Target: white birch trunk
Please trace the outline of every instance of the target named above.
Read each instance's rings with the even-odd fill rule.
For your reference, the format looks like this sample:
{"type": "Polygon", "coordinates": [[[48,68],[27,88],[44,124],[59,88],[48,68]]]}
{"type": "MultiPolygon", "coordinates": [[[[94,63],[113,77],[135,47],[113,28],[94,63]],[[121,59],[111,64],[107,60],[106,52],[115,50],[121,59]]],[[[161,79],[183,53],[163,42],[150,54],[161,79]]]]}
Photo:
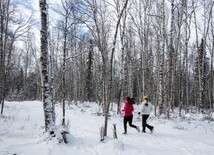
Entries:
{"type": "Polygon", "coordinates": [[[174,87],[174,72],[175,58],[173,42],[174,30],[174,8],[175,10],[174,4],[174,0],[172,0],[171,3],[171,19],[170,28],[169,49],[168,60],[169,58],[169,95],[168,93],[169,97],[169,101],[167,101],[168,105],[167,111],[167,115],[169,118],[169,113],[174,101],[174,91],[173,93],[174,87]]]}
{"type": "Polygon", "coordinates": [[[115,50],[117,35],[120,23],[120,21],[125,10],[128,4],[128,0],[126,0],[122,9],[120,13],[117,21],[116,28],[113,41],[113,45],[110,58],[110,63],[109,78],[108,85],[107,96],[107,100],[106,105],[107,105],[105,110],[105,114],[104,129],[104,136],[107,136],[107,132],[108,118],[110,103],[111,99],[112,87],[112,82],[113,78],[112,74],[113,70],[113,62],[115,50]]]}
{"type": "Polygon", "coordinates": [[[160,56],[160,60],[159,65],[160,63],[159,70],[159,75],[158,92],[158,99],[159,111],[159,115],[163,114],[164,112],[163,95],[163,70],[164,58],[165,42],[164,32],[165,30],[165,10],[164,3],[165,5],[165,0],[163,0],[161,6],[162,11],[162,15],[161,19],[162,17],[161,30],[161,43],[160,56]]]}
{"type": "Polygon", "coordinates": [[[45,128],[46,132],[50,132],[50,134],[54,134],[54,123],[52,115],[53,112],[50,92],[49,84],[48,65],[48,23],[47,19],[48,13],[46,0],[40,0],[41,21],[41,55],[40,59],[41,67],[41,71],[42,89],[42,96],[44,112],[45,122],[45,128]]]}

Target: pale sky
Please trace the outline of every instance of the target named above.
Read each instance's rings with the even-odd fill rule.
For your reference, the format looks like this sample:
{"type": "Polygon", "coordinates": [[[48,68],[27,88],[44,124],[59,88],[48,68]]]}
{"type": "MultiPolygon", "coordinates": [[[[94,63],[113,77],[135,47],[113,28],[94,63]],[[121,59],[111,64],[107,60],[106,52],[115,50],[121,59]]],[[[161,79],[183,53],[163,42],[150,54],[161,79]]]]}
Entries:
{"type": "MultiPolygon", "coordinates": [[[[35,34],[36,42],[39,48],[40,40],[40,15],[39,0],[12,0],[11,2],[15,3],[17,6],[18,11],[17,15],[20,16],[20,15],[26,19],[26,20],[32,15],[33,15],[32,18],[36,21],[37,24],[33,27],[31,31],[35,34]]],[[[49,7],[48,11],[49,15],[49,22],[51,22],[55,21],[51,19],[54,17],[55,18],[57,16],[49,7]]],[[[61,3],[61,0],[46,0],[50,8],[52,6],[50,5],[61,3]]],[[[17,43],[18,46],[23,46],[23,45],[19,40],[17,43]]],[[[53,23],[49,23],[51,24],[53,23]]]]}

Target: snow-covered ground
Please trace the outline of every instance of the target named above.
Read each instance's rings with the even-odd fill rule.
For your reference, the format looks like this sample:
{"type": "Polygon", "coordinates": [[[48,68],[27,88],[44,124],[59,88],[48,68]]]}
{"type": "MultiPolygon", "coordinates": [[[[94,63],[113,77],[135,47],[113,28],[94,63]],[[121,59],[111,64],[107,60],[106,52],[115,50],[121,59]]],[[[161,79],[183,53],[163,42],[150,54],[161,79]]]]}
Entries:
{"type": "MultiPolygon", "coordinates": [[[[122,116],[118,115],[113,111],[111,111],[111,117],[109,118],[108,131],[108,136],[104,142],[99,142],[100,128],[103,124],[105,117],[97,115],[99,108],[97,105],[87,103],[67,106],[66,111],[66,122],[71,135],[68,136],[69,144],[59,143],[57,139],[45,140],[44,129],[44,120],[43,107],[41,101],[27,101],[25,102],[6,102],[5,104],[4,115],[0,115],[0,155],[61,155],[59,154],[68,155],[150,155],[214,155],[214,122],[206,120],[203,120],[201,115],[194,115],[194,120],[192,115],[188,115],[183,119],[176,117],[169,119],[161,119],[153,116],[149,118],[148,123],[155,126],[155,130],[153,134],[147,133],[138,133],[135,129],[128,127],[128,134],[123,136],[123,120],[122,116]],[[112,124],[116,124],[118,139],[113,139],[113,128],[112,124]]],[[[137,114],[139,106],[135,105],[135,111],[133,124],[138,125],[142,130],[141,121],[137,114]]],[[[62,109],[58,104],[56,107],[57,115],[57,125],[61,121],[62,109]]]]}

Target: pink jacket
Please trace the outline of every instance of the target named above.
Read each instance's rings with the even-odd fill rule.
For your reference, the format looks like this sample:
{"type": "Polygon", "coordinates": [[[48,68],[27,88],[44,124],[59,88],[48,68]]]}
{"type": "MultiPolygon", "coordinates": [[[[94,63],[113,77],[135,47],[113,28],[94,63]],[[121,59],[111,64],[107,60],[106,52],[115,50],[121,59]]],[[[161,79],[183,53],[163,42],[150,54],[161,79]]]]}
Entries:
{"type": "Polygon", "coordinates": [[[132,113],[134,109],[132,104],[127,101],[126,102],[122,111],[124,112],[124,116],[132,116],[133,114],[132,113]]]}

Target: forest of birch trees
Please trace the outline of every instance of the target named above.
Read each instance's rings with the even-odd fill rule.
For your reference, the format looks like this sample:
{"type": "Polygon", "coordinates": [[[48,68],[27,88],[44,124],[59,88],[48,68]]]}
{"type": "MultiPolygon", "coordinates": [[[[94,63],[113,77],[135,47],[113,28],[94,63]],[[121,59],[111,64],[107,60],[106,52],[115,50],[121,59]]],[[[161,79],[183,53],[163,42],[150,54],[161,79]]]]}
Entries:
{"type": "MultiPolygon", "coordinates": [[[[117,104],[119,114],[122,105],[126,96],[135,97],[137,104],[141,102],[144,95],[148,95],[155,106],[157,115],[167,114],[177,108],[181,111],[190,112],[206,112],[214,108],[214,80],[213,76],[214,54],[214,0],[62,0],[57,4],[52,4],[51,1],[47,1],[48,18],[46,23],[48,27],[47,34],[47,75],[52,104],[61,103],[64,107],[65,104],[89,101],[98,103],[102,107],[103,113],[107,115],[111,104],[117,104]]],[[[41,79],[42,70],[40,53],[40,17],[35,17],[34,13],[28,17],[20,16],[21,10],[17,9],[20,4],[13,0],[0,0],[0,93],[1,113],[3,113],[5,99],[18,101],[29,100],[42,100],[42,89],[44,86],[41,79]]]]}

